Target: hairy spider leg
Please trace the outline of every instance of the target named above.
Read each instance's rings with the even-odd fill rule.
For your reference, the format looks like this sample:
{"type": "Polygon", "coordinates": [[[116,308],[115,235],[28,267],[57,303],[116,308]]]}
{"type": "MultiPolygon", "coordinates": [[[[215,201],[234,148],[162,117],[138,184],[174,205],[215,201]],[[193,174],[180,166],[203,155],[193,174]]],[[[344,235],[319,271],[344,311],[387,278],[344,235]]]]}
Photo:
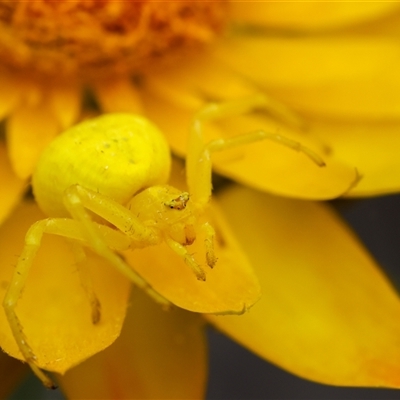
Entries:
{"type": "MultiPolygon", "coordinates": [[[[167,245],[177,254],[184,259],[185,263],[190,267],[196,276],[198,280],[205,281],[207,276],[201,266],[197,263],[192,254],[189,253],[186,246],[179,243],[167,236],[165,236],[164,239],[167,245]]],[[[217,259],[215,255],[214,244],[215,231],[213,227],[207,222],[203,224],[202,223],[201,228],[206,235],[205,239],[206,257],[207,264],[211,269],[215,266],[217,259]]]]}
{"type": "Polygon", "coordinates": [[[321,157],[300,143],[276,133],[271,133],[261,130],[251,132],[230,138],[213,140],[204,145],[203,134],[203,123],[246,113],[258,108],[268,108],[268,101],[261,93],[247,98],[221,103],[212,103],[207,105],[196,114],[192,123],[189,136],[188,153],[186,162],[187,184],[193,200],[201,207],[208,203],[212,190],[212,181],[211,176],[212,172],[211,153],[267,139],[297,151],[301,152],[311,159],[317,166],[322,167],[326,165],[321,157]]]}
{"type": "MultiPolygon", "coordinates": [[[[28,343],[24,333],[23,328],[15,311],[17,303],[20,298],[35,256],[40,247],[42,239],[44,233],[57,235],[83,243],[88,244],[83,228],[82,223],[66,218],[48,218],[36,222],[29,229],[25,237],[25,245],[19,258],[3,301],[3,305],[8,322],[16,342],[24,358],[35,374],[43,383],[46,387],[54,389],[56,386],[52,381],[35,363],[37,358],[28,343]]],[[[95,224],[104,240],[107,240],[109,246],[121,250],[129,245],[128,238],[123,234],[103,225],[95,224]]]]}
{"type": "Polygon", "coordinates": [[[93,288],[93,284],[86,260],[87,260],[86,254],[82,246],[75,242],[72,242],[72,250],[77,267],[82,288],[83,288],[89,301],[91,309],[91,315],[92,323],[96,324],[100,321],[101,317],[101,304],[93,288]]]}
{"type": "Polygon", "coordinates": [[[86,209],[90,210],[118,228],[124,233],[131,232],[130,241],[131,244],[133,235],[141,242],[151,245],[151,240],[152,232],[139,221],[130,211],[120,204],[109,198],[89,190],[79,185],[73,185],[65,190],[64,203],[71,216],[76,220],[81,222],[84,228],[84,234],[91,248],[99,255],[106,259],[119,271],[138,287],[144,291],[157,302],[167,307],[170,307],[170,302],[157,292],[116,253],[112,251],[99,233],[94,222],[86,209]]]}
{"type": "Polygon", "coordinates": [[[179,243],[173,240],[167,236],[165,236],[164,240],[171,249],[177,254],[184,259],[185,263],[190,267],[196,276],[197,280],[206,281],[206,276],[204,271],[201,267],[195,260],[192,254],[189,253],[186,247],[179,243]]]}

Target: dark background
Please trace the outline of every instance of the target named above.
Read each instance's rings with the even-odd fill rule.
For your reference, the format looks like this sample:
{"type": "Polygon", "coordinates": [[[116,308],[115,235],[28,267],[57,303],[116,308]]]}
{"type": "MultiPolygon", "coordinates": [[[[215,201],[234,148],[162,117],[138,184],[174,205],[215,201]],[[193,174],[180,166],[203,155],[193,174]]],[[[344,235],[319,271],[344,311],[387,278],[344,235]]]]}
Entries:
{"type": "MultiPolygon", "coordinates": [[[[257,357],[216,331],[210,328],[208,333],[210,350],[210,375],[207,396],[208,400],[225,399],[316,399],[320,400],[331,399],[372,399],[377,400],[400,399],[400,390],[331,387],[314,383],[295,377],[257,357]]],[[[341,200],[331,203],[353,228],[370,251],[375,257],[397,288],[400,289],[400,195],[360,200],[341,200]]],[[[58,391],[46,391],[34,377],[30,377],[9,400],[59,400],[64,399],[58,391]]]]}

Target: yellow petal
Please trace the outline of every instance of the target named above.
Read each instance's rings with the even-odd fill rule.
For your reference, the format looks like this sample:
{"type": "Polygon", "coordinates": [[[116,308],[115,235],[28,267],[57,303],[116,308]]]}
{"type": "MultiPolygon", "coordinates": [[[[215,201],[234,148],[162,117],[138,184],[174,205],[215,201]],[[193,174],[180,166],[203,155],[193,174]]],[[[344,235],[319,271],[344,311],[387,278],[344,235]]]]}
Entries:
{"type": "Polygon", "coordinates": [[[54,84],[49,88],[49,92],[48,94],[50,107],[54,113],[62,129],[66,129],[70,126],[77,120],[81,106],[81,88],[74,82],[69,81],[67,85],[60,83],[54,84]]]}
{"type": "Polygon", "coordinates": [[[356,24],[377,19],[398,11],[399,7],[397,3],[383,2],[370,2],[368,3],[363,0],[348,2],[334,2],[330,1],[306,2],[302,0],[286,2],[274,1],[276,2],[251,2],[251,4],[244,2],[232,2],[231,6],[232,10],[232,17],[235,21],[260,24],[270,27],[279,28],[287,30],[300,30],[311,31],[315,30],[336,28],[352,24],[356,24]]]}
{"type": "MultiPolygon", "coordinates": [[[[177,73],[173,74],[168,73],[166,77],[162,76],[149,76],[149,80],[146,84],[146,91],[152,98],[152,93],[161,98],[166,99],[170,102],[185,109],[196,110],[200,108],[203,104],[203,101],[198,93],[193,93],[181,84],[184,82],[177,73]]],[[[188,71],[185,67],[182,71],[188,71]]]]}
{"type": "Polygon", "coordinates": [[[333,148],[338,159],[345,163],[355,165],[362,178],[356,186],[346,195],[353,196],[371,196],[399,192],[400,188],[400,159],[399,155],[400,143],[400,123],[393,122],[383,123],[376,122],[362,123],[333,123],[335,122],[325,123],[314,123],[312,130],[317,134],[333,148]]]}
{"type": "MultiPolygon", "coordinates": [[[[91,312],[88,299],[82,287],[77,271],[76,263],[71,250],[71,243],[61,238],[50,235],[44,235],[43,242],[34,263],[22,297],[19,301],[16,310],[28,341],[37,357],[39,366],[48,370],[62,372],[108,346],[118,337],[125,314],[130,285],[128,281],[113,269],[103,260],[87,252],[87,259],[93,282],[95,292],[102,306],[101,322],[94,326],[91,321],[91,312]]],[[[33,203],[23,203],[16,211],[2,226],[0,232],[0,282],[4,283],[0,288],[0,299],[3,299],[7,285],[11,278],[13,268],[22,249],[25,234],[31,224],[44,217],[33,203]]],[[[4,351],[14,357],[22,359],[11,332],[3,310],[0,310],[0,344],[4,351]]]]}
{"type": "Polygon", "coordinates": [[[204,313],[243,313],[255,303],[260,297],[260,290],[257,279],[245,255],[232,235],[221,213],[217,208],[213,207],[207,215],[208,220],[215,229],[217,234],[215,246],[215,252],[218,260],[214,268],[210,269],[206,264],[205,236],[200,233],[195,241],[187,250],[194,255],[196,260],[205,270],[207,277],[205,282],[197,280],[194,274],[181,257],[175,254],[166,244],[125,252],[125,257],[137,272],[155,289],[174,304],[189,311],[204,313]]]}
{"type": "Polygon", "coordinates": [[[217,99],[219,100],[237,98],[247,96],[259,91],[259,89],[247,79],[228,68],[222,63],[217,60],[210,57],[208,53],[201,52],[198,54],[184,59],[180,64],[180,68],[171,68],[162,70],[162,72],[155,72],[146,77],[146,81],[142,88],[150,98],[156,97],[167,101],[177,107],[187,110],[196,111],[207,102],[207,99],[217,99]]]}
{"type": "Polygon", "coordinates": [[[147,296],[136,289],[130,301],[129,311],[121,335],[113,345],[66,373],[59,381],[66,395],[72,399],[199,399],[204,397],[207,366],[206,345],[200,316],[178,309],[165,312],[147,296]]]}
{"type": "MultiPolygon", "coordinates": [[[[167,69],[159,73],[153,73],[146,78],[146,82],[142,86],[142,93],[147,103],[158,99],[175,107],[195,113],[202,107],[213,101],[219,102],[236,100],[254,95],[259,95],[260,87],[214,58],[207,52],[202,52],[182,61],[179,69],[167,69]]],[[[268,113],[282,119],[291,126],[298,127],[302,125],[299,117],[280,102],[263,92],[265,99],[268,104],[265,108],[268,113]]],[[[150,110],[153,105],[149,104],[150,110]]]]}
{"type": "Polygon", "coordinates": [[[137,92],[129,78],[118,78],[113,80],[103,81],[93,86],[101,106],[104,112],[121,112],[140,113],[142,110],[141,100],[137,92]]]}
{"type": "Polygon", "coordinates": [[[327,207],[321,204],[289,200],[265,195],[244,188],[237,187],[220,195],[220,201],[233,226],[234,231],[253,263],[261,281],[264,297],[244,316],[208,316],[209,320],[225,332],[261,356],[289,371],[302,377],[323,383],[336,385],[400,387],[400,348],[399,344],[400,328],[400,302],[397,294],[379,268],[352,234],[327,207]]]}
{"type": "Polygon", "coordinates": [[[31,174],[42,151],[52,140],[59,131],[60,127],[52,111],[46,105],[42,104],[37,106],[27,107],[29,106],[21,106],[13,111],[8,120],[6,130],[8,145],[10,159],[16,174],[21,178],[26,178],[31,174]]]}
{"type": "Polygon", "coordinates": [[[400,56],[397,39],[378,37],[364,37],[348,36],[342,37],[320,36],[322,37],[283,38],[249,37],[224,42],[215,50],[215,57],[224,61],[240,73],[257,82],[271,95],[296,110],[309,114],[327,117],[369,120],[400,117],[400,76],[397,72],[400,65],[400,56]]]}
{"type": "Polygon", "coordinates": [[[24,190],[26,187],[26,182],[18,178],[14,173],[10,164],[5,144],[2,142],[0,142],[0,183],[1,187],[0,206],[0,223],[7,217],[10,212],[20,199],[24,190]]]}
{"type": "MultiPolygon", "coordinates": [[[[229,118],[218,125],[208,126],[204,133],[205,142],[222,137],[228,137],[248,133],[254,130],[262,129],[267,132],[276,133],[296,141],[309,148],[319,155],[326,163],[326,167],[319,167],[304,154],[268,140],[239,147],[231,150],[213,154],[213,166],[216,171],[233,179],[261,190],[298,198],[315,199],[328,199],[340,196],[348,190],[357,179],[356,165],[345,163],[341,160],[336,158],[336,153],[326,148],[325,144],[307,134],[302,134],[297,130],[289,128],[284,122],[266,117],[245,116],[236,118],[229,118]]],[[[186,153],[189,127],[194,114],[155,97],[150,98],[145,95],[144,99],[146,111],[166,135],[169,142],[175,153],[182,155],[186,153]]]]}
{"type": "Polygon", "coordinates": [[[1,378],[0,393],[0,399],[8,399],[12,391],[16,389],[17,385],[23,380],[24,375],[28,373],[29,369],[27,366],[16,360],[10,357],[1,351],[0,352],[0,374],[1,378]]]}
{"type": "Polygon", "coordinates": [[[4,70],[0,70],[0,120],[2,120],[16,105],[20,99],[22,92],[22,87],[23,87],[15,76],[8,72],[4,70]]]}

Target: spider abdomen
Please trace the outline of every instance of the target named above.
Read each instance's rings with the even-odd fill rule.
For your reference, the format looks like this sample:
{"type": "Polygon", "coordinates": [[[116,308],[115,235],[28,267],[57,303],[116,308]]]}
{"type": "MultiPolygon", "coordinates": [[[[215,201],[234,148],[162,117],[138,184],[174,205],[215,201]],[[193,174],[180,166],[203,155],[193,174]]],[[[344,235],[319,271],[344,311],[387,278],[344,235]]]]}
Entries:
{"type": "Polygon", "coordinates": [[[50,144],[42,154],[32,178],[33,192],[40,207],[48,216],[69,216],[63,204],[64,191],[72,185],[77,184],[111,198],[121,204],[125,204],[136,192],[143,188],[153,185],[167,183],[170,167],[170,156],[168,144],[160,131],[146,119],[140,116],[127,114],[109,114],[91,120],[85,121],[67,130],[50,144]]]}

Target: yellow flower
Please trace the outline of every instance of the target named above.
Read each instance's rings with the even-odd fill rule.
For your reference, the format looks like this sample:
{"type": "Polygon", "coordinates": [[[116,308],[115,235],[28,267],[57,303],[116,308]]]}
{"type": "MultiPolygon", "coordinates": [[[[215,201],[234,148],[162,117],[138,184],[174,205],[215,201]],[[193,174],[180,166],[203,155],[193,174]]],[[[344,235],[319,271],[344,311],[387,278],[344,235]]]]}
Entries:
{"type": "MultiPolygon", "coordinates": [[[[8,217],[0,231],[2,265],[0,282],[8,282],[29,225],[44,217],[31,202],[23,202],[12,212],[42,151],[58,133],[83,117],[93,97],[104,112],[142,112],[163,129],[175,154],[185,155],[188,126],[196,110],[211,101],[224,101],[263,92],[268,100],[267,108],[251,115],[235,116],[208,127],[206,140],[262,129],[295,139],[322,156],[328,166],[319,169],[302,155],[267,141],[221,153],[215,157],[215,170],[235,180],[262,191],[302,199],[330,199],[344,194],[360,196],[397,192],[400,187],[400,162],[397,149],[400,143],[398,52],[400,8],[396,3],[351,3],[179,2],[102,2],[94,1],[70,2],[1,2],[0,6],[0,52],[2,63],[0,74],[0,114],[5,120],[6,143],[1,141],[0,181],[2,186],[0,218],[8,217]]],[[[204,393],[206,370],[204,323],[209,321],[259,355],[302,377],[334,385],[399,387],[399,321],[400,302],[375,263],[348,230],[325,205],[278,197],[237,186],[217,195],[213,215],[227,242],[220,244],[218,265],[213,272],[219,284],[196,282],[162,246],[124,254],[152,286],[182,308],[166,313],[134,289],[122,334],[117,340],[124,318],[130,283],[95,256],[88,257],[103,306],[104,320],[99,327],[88,320],[89,306],[71,266],[75,261],[65,241],[54,237],[46,238],[18,308],[27,335],[48,369],[62,372],[81,362],[58,380],[69,398],[200,398],[204,393]],[[243,297],[244,278],[254,276],[228,227],[223,222],[224,215],[249,258],[262,286],[263,298],[243,316],[214,316],[210,308],[233,299],[236,305],[243,297]]],[[[14,355],[18,354],[2,313],[0,335],[1,346],[14,355]]],[[[12,362],[2,352],[0,366],[12,362]]]]}

